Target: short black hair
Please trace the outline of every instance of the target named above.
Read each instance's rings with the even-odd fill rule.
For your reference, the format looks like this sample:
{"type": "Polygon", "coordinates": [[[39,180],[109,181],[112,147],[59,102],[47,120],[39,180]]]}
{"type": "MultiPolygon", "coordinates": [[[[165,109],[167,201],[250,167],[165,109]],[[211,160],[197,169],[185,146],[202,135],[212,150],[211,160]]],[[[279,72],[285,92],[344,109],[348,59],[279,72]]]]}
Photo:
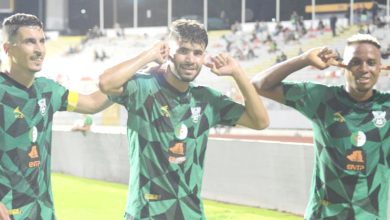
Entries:
{"type": "Polygon", "coordinates": [[[4,40],[7,41],[12,41],[16,34],[19,28],[25,26],[35,26],[39,27],[43,29],[43,23],[34,15],[22,13],[18,13],[5,18],[2,24],[3,26],[3,32],[4,40]]]}
{"type": "Polygon", "coordinates": [[[203,44],[206,48],[208,44],[208,35],[206,30],[204,27],[204,25],[195,20],[184,19],[180,19],[173,22],[170,28],[170,36],[177,38],[175,39],[180,39],[187,40],[191,42],[196,43],[203,44]]]}

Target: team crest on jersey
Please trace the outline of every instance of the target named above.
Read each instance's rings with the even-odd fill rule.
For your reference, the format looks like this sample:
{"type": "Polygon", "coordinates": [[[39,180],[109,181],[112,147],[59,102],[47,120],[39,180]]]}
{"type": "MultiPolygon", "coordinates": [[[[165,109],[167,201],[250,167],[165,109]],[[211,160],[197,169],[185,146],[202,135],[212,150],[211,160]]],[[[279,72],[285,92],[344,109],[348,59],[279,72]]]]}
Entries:
{"type": "Polygon", "coordinates": [[[201,107],[191,107],[191,112],[192,116],[191,117],[194,123],[200,122],[199,121],[201,114],[200,115],[201,111],[201,107]]]}
{"type": "Polygon", "coordinates": [[[372,121],[374,122],[375,126],[379,128],[383,127],[386,123],[387,122],[386,117],[386,112],[384,111],[373,111],[372,113],[374,117],[374,119],[372,121]]]}
{"type": "Polygon", "coordinates": [[[38,103],[41,115],[44,116],[46,111],[46,99],[43,98],[39,100],[38,103]]]}

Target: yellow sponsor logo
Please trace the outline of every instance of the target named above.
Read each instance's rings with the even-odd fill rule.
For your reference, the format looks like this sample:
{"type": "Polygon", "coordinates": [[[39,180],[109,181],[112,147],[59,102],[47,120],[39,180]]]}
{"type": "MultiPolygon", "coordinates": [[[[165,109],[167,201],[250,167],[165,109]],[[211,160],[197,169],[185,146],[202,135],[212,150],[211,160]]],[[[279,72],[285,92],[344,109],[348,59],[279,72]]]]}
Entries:
{"type": "Polygon", "coordinates": [[[323,200],[323,199],[319,201],[321,205],[326,206],[330,205],[330,202],[326,200],[323,200]]]}
{"type": "Polygon", "coordinates": [[[150,194],[146,193],[145,195],[144,193],[144,197],[145,199],[150,201],[151,200],[159,200],[161,197],[161,195],[157,194],[150,194]]]}
{"type": "Polygon", "coordinates": [[[16,119],[20,119],[24,118],[24,115],[20,110],[18,106],[15,110],[14,108],[14,114],[16,119]]]}
{"type": "Polygon", "coordinates": [[[17,215],[22,213],[21,209],[10,209],[12,210],[8,210],[8,214],[11,215],[17,215]]]}
{"type": "Polygon", "coordinates": [[[334,120],[340,122],[341,123],[345,122],[345,118],[342,116],[340,112],[336,112],[335,114],[334,112],[334,120]]]}
{"type": "Polygon", "coordinates": [[[170,117],[170,113],[169,112],[168,107],[166,104],[164,107],[163,105],[160,109],[161,114],[165,117],[170,117]]]}

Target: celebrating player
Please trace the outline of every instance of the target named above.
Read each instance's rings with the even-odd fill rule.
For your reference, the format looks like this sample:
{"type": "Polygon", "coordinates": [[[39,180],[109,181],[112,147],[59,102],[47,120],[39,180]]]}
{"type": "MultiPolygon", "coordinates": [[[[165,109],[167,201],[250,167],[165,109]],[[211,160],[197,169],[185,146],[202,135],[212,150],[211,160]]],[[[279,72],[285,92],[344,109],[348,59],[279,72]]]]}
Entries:
{"type": "Polygon", "coordinates": [[[53,81],[42,77],[35,77],[35,73],[40,71],[45,57],[45,37],[42,23],[37,17],[27,14],[15,14],[5,19],[3,23],[3,48],[9,59],[9,69],[0,73],[0,202],[0,220],[8,220],[12,219],[21,220],[55,219],[51,186],[51,139],[53,114],[57,111],[73,111],[83,113],[95,113],[107,107],[111,104],[106,95],[98,91],[89,95],[82,95],[67,89],[53,81]]]}
{"type": "Polygon", "coordinates": [[[253,83],[259,94],[296,109],[312,121],[313,125],[315,153],[315,165],[312,182],[312,189],[305,215],[305,219],[349,219],[362,220],[387,219],[387,209],[389,174],[389,154],[390,146],[389,129],[390,125],[387,121],[390,114],[390,94],[378,91],[373,88],[377,81],[380,74],[381,67],[380,44],[376,38],[367,34],[358,34],[349,38],[344,51],[343,62],[339,63],[336,52],[327,48],[314,48],[299,56],[293,58],[274,66],[255,76],[253,83]],[[331,65],[344,66],[345,85],[339,86],[328,86],[310,82],[289,82],[283,81],[288,75],[309,65],[324,69],[331,65]]]}
{"type": "Polygon", "coordinates": [[[193,85],[192,81],[198,76],[205,61],[205,52],[208,41],[208,36],[204,26],[193,20],[177,20],[172,24],[168,43],[164,42],[157,43],[149,50],[143,52],[131,59],[115,66],[105,71],[100,78],[100,89],[109,95],[112,100],[124,106],[128,112],[128,132],[130,159],[131,164],[129,190],[126,212],[126,219],[204,219],[204,213],[200,193],[202,181],[204,159],[209,129],[218,124],[232,125],[237,124],[256,129],[262,129],[268,126],[268,116],[262,103],[244,72],[236,60],[225,54],[220,54],[212,59],[207,65],[214,73],[220,76],[231,76],[237,83],[245,99],[245,106],[236,103],[226,96],[208,87],[193,85]],[[142,67],[151,62],[156,62],[163,65],[150,69],[149,74],[137,73],[142,67]]]}

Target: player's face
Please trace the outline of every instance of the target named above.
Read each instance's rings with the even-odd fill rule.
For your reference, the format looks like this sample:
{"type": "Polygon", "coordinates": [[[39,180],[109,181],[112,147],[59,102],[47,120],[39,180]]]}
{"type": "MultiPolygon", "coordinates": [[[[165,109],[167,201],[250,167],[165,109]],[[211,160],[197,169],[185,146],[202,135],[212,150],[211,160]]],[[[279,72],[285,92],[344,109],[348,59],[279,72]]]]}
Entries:
{"type": "Polygon", "coordinates": [[[11,69],[16,69],[19,71],[25,72],[33,74],[41,70],[43,61],[45,56],[45,38],[43,30],[39,27],[35,26],[27,26],[25,27],[20,27],[17,32],[14,42],[10,42],[10,45],[7,52],[9,56],[11,64],[11,69]]]}
{"type": "Polygon", "coordinates": [[[178,47],[173,57],[173,62],[177,73],[183,82],[190,82],[194,80],[198,75],[200,73],[205,55],[205,46],[202,44],[193,43],[188,41],[177,41],[178,47]]]}
{"type": "Polygon", "coordinates": [[[372,93],[372,90],[378,79],[380,72],[381,61],[380,50],[371,43],[359,43],[361,44],[351,45],[349,49],[351,58],[348,63],[348,71],[347,69],[345,75],[347,86],[347,91],[353,96],[355,95],[361,97],[365,95],[370,97],[372,93]]]}

